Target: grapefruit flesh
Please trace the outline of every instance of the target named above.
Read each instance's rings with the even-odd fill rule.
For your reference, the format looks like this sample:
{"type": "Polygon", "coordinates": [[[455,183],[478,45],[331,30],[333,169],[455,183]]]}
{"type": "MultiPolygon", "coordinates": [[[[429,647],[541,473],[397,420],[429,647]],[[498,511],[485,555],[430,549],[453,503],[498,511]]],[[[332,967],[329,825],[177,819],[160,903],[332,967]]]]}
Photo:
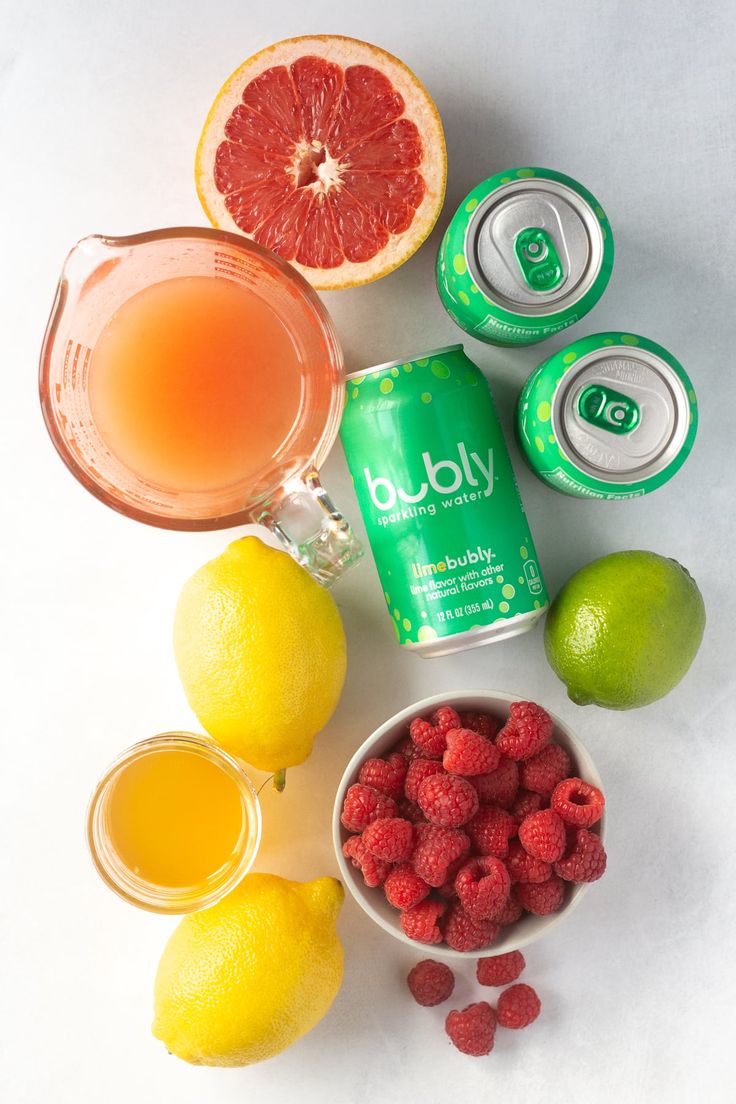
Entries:
{"type": "Polygon", "coordinates": [[[421,83],[402,62],[375,46],[340,36],[313,36],[286,40],[265,49],[241,65],[220,90],[205,124],[197,155],[196,175],[199,197],[212,225],[249,236],[293,264],[318,288],[331,289],[369,282],[396,268],[414,252],[432,230],[445,195],[446,157],[442,127],[435,105],[421,83]]]}

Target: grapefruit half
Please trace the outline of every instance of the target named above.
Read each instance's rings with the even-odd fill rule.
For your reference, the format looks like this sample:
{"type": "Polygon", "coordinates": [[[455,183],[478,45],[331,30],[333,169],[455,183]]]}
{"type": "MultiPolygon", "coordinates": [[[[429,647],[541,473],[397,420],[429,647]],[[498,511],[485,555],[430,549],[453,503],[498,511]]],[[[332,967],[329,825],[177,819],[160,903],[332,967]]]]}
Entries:
{"type": "Polygon", "coordinates": [[[196,157],[196,182],[200,200],[213,226],[247,235],[293,264],[318,289],[336,289],[369,282],[389,273],[409,258],[428,236],[439,214],[446,187],[446,149],[438,111],[422,83],[401,61],[376,46],[344,36],[324,35],[287,39],[266,48],[243,63],[222,86],[205,122],[196,157]]]}

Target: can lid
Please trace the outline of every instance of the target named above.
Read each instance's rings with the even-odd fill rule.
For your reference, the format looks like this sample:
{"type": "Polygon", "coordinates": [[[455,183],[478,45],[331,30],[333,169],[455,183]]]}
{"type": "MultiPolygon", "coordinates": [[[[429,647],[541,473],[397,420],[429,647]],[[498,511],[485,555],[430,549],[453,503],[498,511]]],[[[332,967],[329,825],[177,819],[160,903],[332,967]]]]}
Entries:
{"type": "Polygon", "coordinates": [[[686,387],[673,367],[652,351],[622,345],[594,351],[584,356],[563,376],[552,403],[552,425],[560,446],[578,468],[595,478],[615,483],[626,483],[655,476],[673,461],[685,443],[690,423],[690,403],[686,387]]]}
{"type": "Polygon", "coordinates": [[[600,272],[604,250],[603,232],[596,214],[584,197],[570,187],[556,180],[537,177],[513,181],[494,190],[476,209],[468,225],[466,240],[467,263],[475,282],[488,298],[505,308],[524,315],[550,314],[572,306],[589,290],[600,272]]]}

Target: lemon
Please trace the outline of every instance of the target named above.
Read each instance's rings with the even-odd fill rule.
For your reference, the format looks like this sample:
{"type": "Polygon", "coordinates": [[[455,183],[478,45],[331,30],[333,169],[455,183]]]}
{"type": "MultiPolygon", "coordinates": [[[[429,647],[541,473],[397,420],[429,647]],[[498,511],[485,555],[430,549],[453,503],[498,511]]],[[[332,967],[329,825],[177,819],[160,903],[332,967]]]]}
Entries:
{"type": "Polygon", "coordinates": [[[311,752],[314,737],[327,723],[338,703],[346,672],[346,641],[340,615],[332,596],[286,553],[272,549],[255,537],[246,537],[230,544],[223,554],[201,567],[184,585],[175,613],[174,646],[179,672],[189,703],[207,732],[226,750],[262,770],[276,772],[304,761],[311,752]]]}
{"type": "Polygon", "coordinates": [[[153,1034],[176,1056],[195,1065],[242,1066],[272,1058],[313,1028],[328,1011],[341,985],[343,973],[343,950],[334,927],[345,894],[339,881],[326,876],[303,884],[268,874],[247,875],[236,889],[213,907],[183,918],[164,949],[155,981],[153,1034]]]}
{"type": "Polygon", "coordinates": [[[566,683],[569,697],[579,705],[593,703],[611,709],[628,709],[646,705],[668,694],[686,674],[701,644],[706,620],[704,602],[695,581],[678,562],[648,551],[629,551],[610,554],[587,565],[570,578],[551,605],[545,628],[545,652],[553,670],[566,683]]]}

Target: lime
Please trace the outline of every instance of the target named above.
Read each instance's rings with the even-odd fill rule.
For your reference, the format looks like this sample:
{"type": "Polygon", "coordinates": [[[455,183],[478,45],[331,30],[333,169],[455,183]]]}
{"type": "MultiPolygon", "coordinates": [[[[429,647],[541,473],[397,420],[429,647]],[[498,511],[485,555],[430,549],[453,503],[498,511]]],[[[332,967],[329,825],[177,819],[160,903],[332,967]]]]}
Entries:
{"type": "Polygon", "coordinates": [[[566,684],[569,697],[579,705],[592,703],[611,709],[629,709],[646,705],[668,694],[686,674],[701,644],[706,620],[704,603],[696,582],[679,562],[648,551],[627,551],[610,554],[583,567],[568,580],[551,605],[545,628],[545,649],[548,661],[559,678],[566,684]]]}

